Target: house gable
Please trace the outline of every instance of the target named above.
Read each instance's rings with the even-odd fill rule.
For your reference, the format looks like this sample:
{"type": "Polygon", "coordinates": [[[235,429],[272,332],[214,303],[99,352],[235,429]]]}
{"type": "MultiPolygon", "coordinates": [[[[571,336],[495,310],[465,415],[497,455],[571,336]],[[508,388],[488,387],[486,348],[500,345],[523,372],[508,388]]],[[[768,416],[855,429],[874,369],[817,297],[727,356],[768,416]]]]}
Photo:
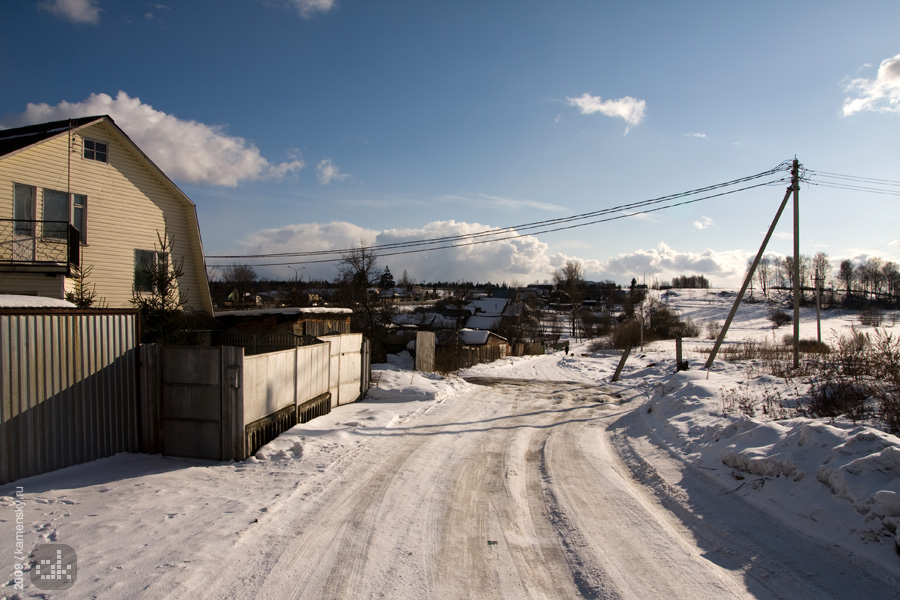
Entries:
{"type": "MultiPolygon", "coordinates": [[[[187,295],[186,309],[213,313],[195,206],[108,116],[74,119],[70,129],[68,120],[0,132],[0,219],[12,219],[14,186],[18,183],[36,187],[36,219],[43,215],[45,190],[79,195],[86,200],[85,243],[80,248],[80,264],[93,269],[88,283],[96,286],[96,294],[111,307],[130,307],[135,274],[135,250],[160,250],[158,235],[167,234],[173,259],[183,261],[184,274],[178,281],[179,289],[187,295]],[[105,155],[85,157],[85,139],[107,150],[105,155]]],[[[72,278],[51,278],[39,273],[27,274],[17,273],[0,280],[0,291],[37,293],[59,297],[74,286],[72,278]]]]}

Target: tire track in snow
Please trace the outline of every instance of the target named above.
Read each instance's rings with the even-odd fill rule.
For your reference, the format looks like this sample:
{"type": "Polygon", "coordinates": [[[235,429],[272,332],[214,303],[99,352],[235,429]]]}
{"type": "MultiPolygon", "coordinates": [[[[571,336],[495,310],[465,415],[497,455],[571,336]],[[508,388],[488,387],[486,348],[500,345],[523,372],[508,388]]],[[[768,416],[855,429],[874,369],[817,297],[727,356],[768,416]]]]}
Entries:
{"type": "Polygon", "coordinates": [[[554,490],[555,484],[550,475],[547,462],[546,449],[547,439],[540,444],[538,452],[538,461],[541,480],[541,490],[551,523],[565,551],[565,557],[571,571],[574,583],[583,598],[617,600],[620,596],[609,586],[607,574],[581,550],[589,545],[579,530],[573,523],[562,507],[554,490]]]}

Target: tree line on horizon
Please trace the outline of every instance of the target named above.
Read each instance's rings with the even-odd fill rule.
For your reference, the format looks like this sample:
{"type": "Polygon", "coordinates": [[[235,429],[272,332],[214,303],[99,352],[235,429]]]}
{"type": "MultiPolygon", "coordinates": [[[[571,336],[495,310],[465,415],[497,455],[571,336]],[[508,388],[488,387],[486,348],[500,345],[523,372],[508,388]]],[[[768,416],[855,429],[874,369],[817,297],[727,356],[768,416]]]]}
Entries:
{"type": "MultiPolygon", "coordinates": [[[[799,279],[801,289],[809,293],[801,295],[804,301],[809,301],[818,286],[822,298],[827,304],[856,307],[872,304],[895,306],[900,305],[900,267],[896,262],[874,257],[856,260],[843,259],[835,270],[826,253],[820,252],[813,256],[801,255],[799,265],[799,279]]],[[[781,257],[771,255],[762,257],[751,282],[762,290],[764,297],[768,298],[771,289],[792,289],[794,285],[794,256],[781,257]]]]}

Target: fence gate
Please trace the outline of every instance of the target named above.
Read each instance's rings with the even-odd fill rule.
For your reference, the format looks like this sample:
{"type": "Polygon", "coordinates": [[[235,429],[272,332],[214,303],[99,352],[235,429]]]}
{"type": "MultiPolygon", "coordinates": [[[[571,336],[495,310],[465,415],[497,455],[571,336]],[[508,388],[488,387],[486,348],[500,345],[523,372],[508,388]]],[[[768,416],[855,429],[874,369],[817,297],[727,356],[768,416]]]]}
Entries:
{"type": "Polygon", "coordinates": [[[359,334],[340,334],[342,335],[321,336],[319,339],[330,343],[330,389],[332,400],[332,408],[357,401],[365,391],[361,381],[363,370],[363,336],[359,334]]]}
{"type": "Polygon", "coordinates": [[[432,373],[435,372],[435,351],[436,337],[434,332],[428,332],[420,331],[416,333],[415,352],[415,369],[419,371],[432,373]]]}
{"type": "Polygon", "coordinates": [[[167,347],[161,347],[160,441],[160,450],[163,455],[220,460],[233,459],[236,440],[234,438],[235,423],[243,420],[237,414],[237,389],[240,384],[242,349],[230,347],[167,347]]]}

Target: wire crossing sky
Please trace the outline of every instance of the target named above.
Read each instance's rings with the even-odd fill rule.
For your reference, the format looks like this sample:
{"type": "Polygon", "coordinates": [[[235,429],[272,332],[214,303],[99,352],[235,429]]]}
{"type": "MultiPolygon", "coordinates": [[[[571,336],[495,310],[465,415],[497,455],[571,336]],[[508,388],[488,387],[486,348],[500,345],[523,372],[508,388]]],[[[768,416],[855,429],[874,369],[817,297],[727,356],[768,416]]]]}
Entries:
{"type": "MultiPolygon", "coordinates": [[[[497,242],[522,237],[577,228],[645,214],[728,195],[764,186],[771,186],[789,180],[784,177],[696,198],[674,202],[679,199],[724,188],[775,174],[779,171],[789,171],[788,163],[783,163],[774,169],[738,180],[649,200],[641,201],[574,216],[490,230],[468,234],[365,247],[381,256],[394,256],[434,250],[458,248],[464,246],[497,242]],[[604,215],[616,215],[603,218],[596,218],[604,215]],[[527,230],[531,233],[520,233],[527,230]]],[[[207,255],[208,259],[231,259],[226,265],[238,264],[236,260],[263,258],[284,258],[289,257],[306,258],[320,256],[333,256],[316,260],[303,260],[299,262],[261,263],[249,263],[255,266],[272,266],[296,264],[309,264],[340,261],[343,255],[352,252],[351,248],[333,250],[305,252],[220,256],[207,255]]]]}
{"type": "MultiPolygon", "coordinates": [[[[590,280],[670,279],[677,275],[703,274],[715,286],[737,286],[781,199],[781,172],[742,183],[742,173],[765,173],[778,161],[795,156],[808,167],[800,189],[801,253],[826,252],[833,261],[900,254],[897,157],[900,150],[900,4],[893,1],[630,2],[495,0],[488,2],[423,2],[416,0],[196,0],[180,3],[97,0],[21,0],[0,7],[0,71],[10,83],[0,100],[0,127],[107,113],[196,204],[209,264],[255,264],[262,277],[334,279],[339,253],[362,245],[378,249],[380,265],[417,281],[531,282],[548,280],[568,260],[578,261],[590,280]],[[711,181],[732,182],[737,194],[714,188],[680,199],[671,193],[711,181]]],[[[790,224],[782,224],[767,249],[776,256],[792,252],[790,224]]]]}

